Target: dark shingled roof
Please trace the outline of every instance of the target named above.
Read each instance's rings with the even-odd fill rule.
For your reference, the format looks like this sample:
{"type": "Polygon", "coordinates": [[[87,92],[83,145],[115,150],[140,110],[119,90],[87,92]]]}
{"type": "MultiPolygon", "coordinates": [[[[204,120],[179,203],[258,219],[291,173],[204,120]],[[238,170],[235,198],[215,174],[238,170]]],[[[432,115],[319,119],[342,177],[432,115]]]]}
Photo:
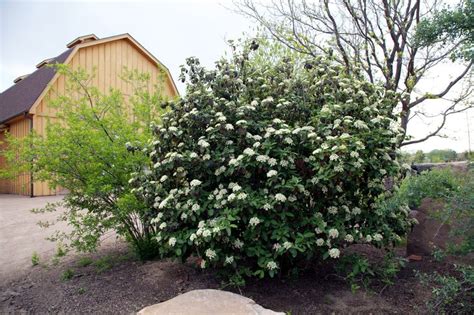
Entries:
{"type": "MultiPolygon", "coordinates": [[[[52,68],[47,66],[43,66],[19,82],[9,88],[0,94],[0,123],[3,123],[10,119],[29,111],[35,102],[55,75],[55,70],[52,68]]],[[[74,48],[70,48],[52,60],[51,63],[64,63],[74,48]]]]}

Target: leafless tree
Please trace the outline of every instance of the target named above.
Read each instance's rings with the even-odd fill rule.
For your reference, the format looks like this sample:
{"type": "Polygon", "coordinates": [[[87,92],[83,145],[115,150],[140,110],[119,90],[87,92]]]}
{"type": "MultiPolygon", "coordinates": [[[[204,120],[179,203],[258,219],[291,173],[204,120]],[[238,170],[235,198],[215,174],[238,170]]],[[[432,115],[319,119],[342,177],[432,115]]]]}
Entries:
{"type": "Polygon", "coordinates": [[[399,106],[401,126],[406,134],[409,121],[414,117],[422,115],[433,118],[420,110],[421,104],[430,99],[443,99],[450,101],[446,109],[440,110],[441,124],[434,130],[419,139],[412,139],[405,141],[401,145],[418,143],[438,135],[445,124],[447,117],[473,107],[472,96],[472,84],[466,84],[462,92],[456,98],[446,99],[463,80],[470,82],[472,74],[472,61],[462,62],[463,68],[450,82],[443,86],[436,86],[434,91],[423,91],[420,86],[420,82],[435,67],[449,60],[453,52],[463,43],[463,39],[446,43],[439,42],[427,47],[418,47],[414,37],[416,26],[421,20],[439,9],[442,4],[439,0],[319,0],[312,1],[278,0],[262,3],[251,0],[237,0],[236,5],[238,12],[257,21],[275,39],[290,48],[301,53],[315,56],[322,53],[333,53],[337,62],[342,63],[349,72],[356,68],[363,70],[369,81],[383,84],[385,88],[402,94],[399,106]]]}

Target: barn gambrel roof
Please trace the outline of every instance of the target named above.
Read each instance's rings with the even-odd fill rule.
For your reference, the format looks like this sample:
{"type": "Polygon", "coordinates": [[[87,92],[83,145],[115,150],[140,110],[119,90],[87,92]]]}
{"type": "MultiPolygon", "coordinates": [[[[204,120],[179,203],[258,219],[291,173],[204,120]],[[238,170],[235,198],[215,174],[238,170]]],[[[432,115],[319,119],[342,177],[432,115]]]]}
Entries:
{"type": "MultiPolygon", "coordinates": [[[[21,80],[0,94],[0,124],[17,116],[27,113],[45,89],[54,76],[56,71],[51,67],[43,66],[38,69],[21,80]]],[[[64,63],[73,50],[72,47],[58,56],[48,63],[64,63]]]]}
{"type": "Polygon", "coordinates": [[[34,108],[45,94],[57,77],[57,73],[53,67],[46,66],[46,64],[63,63],[67,63],[80,48],[101,44],[112,41],[124,39],[128,40],[148,58],[155,62],[157,66],[164,69],[171,83],[172,87],[176,95],[179,94],[168,68],[163,65],[159,60],[150,53],[129,34],[124,34],[98,39],[94,34],[83,36],[77,38],[68,44],[69,49],[56,57],[44,61],[37,65],[40,67],[37,70],[21,79],[12,86],[0,94],[0,125],[18,116],[27,114],[34,111],[34,108]]]}

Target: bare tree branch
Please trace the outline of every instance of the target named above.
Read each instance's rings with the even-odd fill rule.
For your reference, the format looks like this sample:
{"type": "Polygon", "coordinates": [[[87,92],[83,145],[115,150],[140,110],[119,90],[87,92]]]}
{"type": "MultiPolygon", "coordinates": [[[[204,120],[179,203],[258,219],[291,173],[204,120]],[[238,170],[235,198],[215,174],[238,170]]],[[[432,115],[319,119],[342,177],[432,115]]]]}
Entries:
{"type": "MultiPolygon", "coordinates": [[[[258,22],[274,38],[286,46],[300,53],[315,56],[322,53],[326,54],[334,48],[336,61],[344,65],[349,72],[361,68],[371,82],[384,84],[385,88],[402,94],[400,105],[400,123],[405,133],[412,116],[411,113],[419,114],[418,106],[433,98],[441,98],[453,92],[453,88],[466,78],[472,69],[472,62],[466,65],[464,71],[448,84],[441,87],[439,92],[428,92],[416,98],[419,94],[417,87],[430,70],[446,60],[464,43],[462,38],[447,43],[439,42],[427,47],[419,47],[414,40],[414,34],[420,19],[431,15],[441,8],[441,1],[409,0],[335,0],[313,1],[274,0],[269,4],[263,4],[255,0],[236,0],[236,11],[258,22]]],[[[455,114],[458,110],[449,110],[449,115],[455,114]]],[[[418,142],[408,141],[404,145],[418,142]]]]}
{"type": "Polygon", "coordinates": [[[432,137],[438,136],[440,132],[446,124],[448,116],[460,113],[468,110],[474,108],[474,104],[470,98],[471,98],[474,91],[473,89],[469,88],[461,95],[455,99],[445,99],[443,100],[452,102],[452,105],[439,114],[432,115],[421,111],[416,111],[414,115],[409,119],[416,117],[424,117],[430,119],[441,117],[442,121],[434,131],[430,132],[422,138],[414,140],[410,140],[405,142],[401,144],[402,146],[419,143],[427,140],[432,137]],[[466,105],[461,108],[456,108],[457,104],[458,105],[462,103],[466,105]]]}
{"type": "Polygon", "coordinates": [[[459,113],[463,112],[469,109],[474,108],[474,106],[471,106],[463,108],[458,110],[454,110],[454,107],[458,104],[456,103],[451,106],[445,111],[443,112],[442,117],[442,121],[440,125],[433,131],[429,133],[425,136],[419,139],[407,141],[402,143],[401,146],[404,146],[423,142],[433,137],[438,136],[439,132],[442,130],[446,123],[447,119],[448,116],[459,113]]]}
{"type": "Polygon", "coordinates": [[[446,95],[460,80],[464,78],[471,68],[473,63],[473,61],[471,61],[466,67],[463,72],[448,84],[444,90],[438,93],[434,94],[426,94],[413,102],[409,104],[409,108],[412,108],[426,100],[430,98],[440,98],[446,95]]]}

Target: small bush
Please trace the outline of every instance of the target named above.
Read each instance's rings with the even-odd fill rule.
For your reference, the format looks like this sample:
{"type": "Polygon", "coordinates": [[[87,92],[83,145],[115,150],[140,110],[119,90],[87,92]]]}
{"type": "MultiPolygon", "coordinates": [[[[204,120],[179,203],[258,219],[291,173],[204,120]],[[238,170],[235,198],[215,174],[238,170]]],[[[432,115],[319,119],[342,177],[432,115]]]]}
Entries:
{"type": "Polygon", "coordinates": [[[406,201],[411,208],[416,208],[420,206],[421,202],[424,198],[428,198],[445,200],[459,190],[460,182],[454,171],[450,168],[436,169],[425,171],[419,175],[408,176],[400,186],[399,196],[406,201]]]}
{"type": "Polygon", "coordinates": [[[162,117],[162,125],[154,126],[154,137],[145,147],[131,146],[132,151],[147,152],[151,163],[131,179],[138,197],[148,205],[150,218],[145,224],[153,229],[161,257],[174,257],[183,260],[192,255],[202,258],[201,268],[217,267],[238,284],[243,278],[272,276],[294,270],[309,260],[338,259],[341,248],[352,242],[371,243],[379,247],[388,246],[398,242],[409,226],[406,208],[399,207],[390,212],[377,208],[385,193],[384,178],[389,177],[396,180],[400,173],[400,166],[397,161],[396,148],[402,137],[393,112],[397,97],[355,75],[349,75],[329,57],[319,57],[307,60],[295,57],[281,47],[252,51],[253,45],[244,44],[242,50],[236,49],[232,58],[219,60],[215,69],[207,70],[194,58],[189,58],[180,78],[188,81],[186,98],[168,104],[171,110],[162,117]]]}
{"type": "Polygon", "coordinates": [[[33,252],[31,259],[32,265],[33,266],[35,266],[39,264],[40,260],[40,258],[37,252],[33,252]]]}
{"type": "Polygon", "coordinates": [[[72,269],[67,269],[62,273],[61,278],[61,280],[65,281],[68,280],[72,279],[74,277],[75,273],[76,272],[72,269]]]}
{"type": "Polygon", "coordinates": [[[461,173],[456,176],[460,186],[446,199],[446,206],[434,215],[443,222],[451,224],[452,228],[450,233],[458,242],[448,244],[448,253],[462,255],[466,255],[474,252],[474,170],[470,170],[468,173],[461,173]]]}
{"type": "Polygon", "coordinates": [[[67,253],[67,251],[61,243],[60,242],[57,246],[57,248],[55,256],[59,258],[62,257],[64,257],[67,253]]]}
{"type": "Polygon", "coordinates": [[[458,276],[451,276],[441,275],[437,273],[429,274],[417,274],[418,277],[423,284],[432,288],[432,295],[427,305],[431,313],[436,314],[474,314],[474,308],[473,290],[474,286],[474,267],[470,266],[457,266],[458,276]]]}
{"type": "Polygon", "coordinates": [[[474,252],[474,170],[463,172],[457,171],[450,168],[428,170],[419,175],[410,176],[405,179],[401,185],[399,191],[390,199],[384,200],[383,205],[387,210],[407,202],[413,208],[418,207],[424,198],[432,198],[443,202],[443,207],[435,212],[431,213],[432,217],[437,219],[444,224],[449,224],[453,226],[449,234],[456,239],[456,243],[449,241],[446,253],[435,252],[439,259],[443,254],[466,254],[474,252]]]}
{"type": "Polygon", "coordinates": [[[381,283],[385,285],[391,285],[398,272],[405,266],[406,262],[405,258],[398,257],[390,253],[388,253],[380,263],[370,263],[368,259],[358,254],[354,254],[344,255],[337,263],[335,267],[338,274],[351,284],[352,291],[359,289],[361,285],[366,289],[368,289],[372,283],[381,283]]]}

